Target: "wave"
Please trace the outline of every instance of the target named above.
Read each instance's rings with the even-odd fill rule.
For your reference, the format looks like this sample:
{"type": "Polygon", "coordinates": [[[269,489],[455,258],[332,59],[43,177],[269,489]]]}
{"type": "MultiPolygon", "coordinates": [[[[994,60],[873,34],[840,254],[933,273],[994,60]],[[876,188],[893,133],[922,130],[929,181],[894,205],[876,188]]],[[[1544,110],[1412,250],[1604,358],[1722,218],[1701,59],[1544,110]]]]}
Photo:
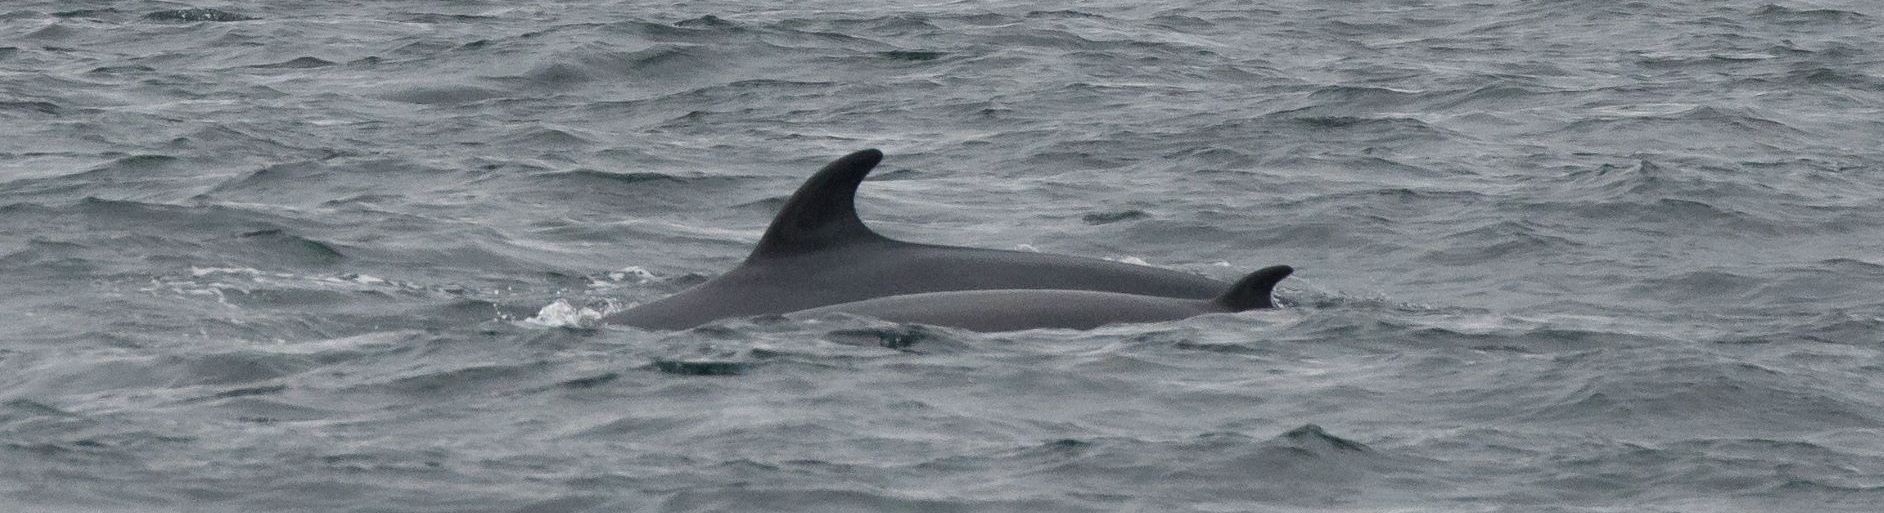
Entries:
{"type": "Polygon", "coordinates": [[[1642,105],[1636,104],[1596,109],[1597,115],[1572,122],[1555,131],[1559,136],[1588,141],[1595,144],[1610,144],[1618,148],[1640,148],[1647,151],[1678,149],[1702,150],[1689,144],[1694,141],[1719,141],[1723,136],[1736,140],[1755,139],[1769,142],[1804,145],[1811,143],[1811,134],[1780,121],[1758,115],[1754,111],[1684,104],[1664,105],[1642,105]]]}
{"type": "Polygon", "coordinates": [[[147,13],[143,18],[147,20],[165,22],[228,22],[257,20],[257,18],[210,8],[193,8],[189,9],[164,10],[147,13]]]}
{"type": "Polygon", "coordinates": [[[452,192],[510,170],[514,163],[482,163],[478,166],[440,167],[409,159],[369,159],[332,158],[328,159],[281,162],[226,178],[191,198],[195,201],[213,204],[238,204],[311,206],[351,198],[373,196],[383,199],[429,197],[452,192]]]}
{"type": "Polygon", "coordinates": [[[310,56],[302,56],[290,60],[266,64],[252,65],[246,67],[250,68],[267,69],[307,69],[327,67],[337,65],[338,63],[310,56]]]}
{"type": "MultiPolygon", "coordinates": [[[[1527,409],[1519,418],[1532,422],[1545,422],[1558,425],[1581,425],[1593,429],[1621,429],[1663,433],[1680,432],[1689,437],[1774,436],[1809,429],[1874,426],[1880,421],[1869,409],[1843,394],[1786,378],[1789,372],[1751,364],[1701,359],[1684,362],[1659,359],[1657,364],[1610,366],[1603,371],[1575,379],[1572,391],[1527,409]]],[[[1582,365],[1618,363],[1611,358],[1598,358],[1582,365]]]]}
{"type": "Polygon", "coordinates": [[[740,61],[743,56],[724,53],[714,46],[673,44],[659,44],[645,49],[622,51],[596,45],[559,52],[520,76],[491,77],[525,87],[557,90],[599,81],[626,81],[634,83],[685,83],[700,77],[715,76],[725,71],[729,65],[740,61]]]}
{"type": "Polygon", "coordinates": [[[1420,259],[1434,263],[1460,265],[1489,262],[1514,260],[1535,262],[1563,254],[1577,252],[1583,244],[1564,236],[1553,234],[1556,230],[1536,223],[1523,221],[1501,221],[1442,236],[1437,244],[1441,249],[1429,251],[1420,259]]]}
{"type": "Polygon", "coordinates": [[[1391,488],[1400,493],[1435,485],[1415,478],[1429,470],[1421,459],[1385,453],[1333,434],[1310,423],[1265,440],[1230,432],[1213,432],[1163,441],[1123,438],[1061,439],[979,460],[953,460],[950,465],[961,470],[987,472],[995,468],[1015,468],[1013,480],[1051,477],[1076,483],[1110,483],[1107,492],[1136,496],[1156,490],[1158,496],[1178,495],[1230,503],[1311,505],[1336,500],[1350,504],[1380,497],[1366,490],[1391,488]]]}
{"type": "Polygon", "coordinates": [[[1816,28],[1832,25],[1868,24],[1873,23],[1871,17],[1860,12],[1829,8],[1795,8],[1772,4],[1767,4],[1751,12],[1751,19],[1790,25],[1801,25],[1816,28]]]}
{"type": "MultiPolygon", "coordinates": [[[[0,195],[18,200],[79,200],[85,197],[120,195],[126,199],[164,200],[182,190],[200,187],[209,179],[196,165],[200,162],[168,154],[150,153],[125,155],[99,155],[112,160],[75,172],[48,170],[23,178],[0,182],[5,188],[0,195]]],[[[93,160],[77,156],[82,160],[93,160]]]]}
{"type": "Polygon", "coordinates": [[[396,88],[380,95],[384,98],[395,101],[425,105],[462,105],[494,99],[510,97],[511,93],[497,89],[465,84],[427,84],[396,88]]]}

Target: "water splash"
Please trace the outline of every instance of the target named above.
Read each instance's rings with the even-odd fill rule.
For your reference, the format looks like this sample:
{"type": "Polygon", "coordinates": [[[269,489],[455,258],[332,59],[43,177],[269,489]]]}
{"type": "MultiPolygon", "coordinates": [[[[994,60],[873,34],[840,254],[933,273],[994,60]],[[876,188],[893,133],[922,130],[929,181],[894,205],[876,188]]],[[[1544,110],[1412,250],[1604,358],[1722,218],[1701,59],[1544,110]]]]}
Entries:
{"type": "Polygon", "coordinates": [[[522,321],[527,324],[546,327],[576,329],[595,329],[600,326],[603,318],[621,309],[613,301],[603,300],[600,304],[592,303],[581,306],[577,306],[565,299],[560,298],[540,309],[534,316],[522,321]]]}

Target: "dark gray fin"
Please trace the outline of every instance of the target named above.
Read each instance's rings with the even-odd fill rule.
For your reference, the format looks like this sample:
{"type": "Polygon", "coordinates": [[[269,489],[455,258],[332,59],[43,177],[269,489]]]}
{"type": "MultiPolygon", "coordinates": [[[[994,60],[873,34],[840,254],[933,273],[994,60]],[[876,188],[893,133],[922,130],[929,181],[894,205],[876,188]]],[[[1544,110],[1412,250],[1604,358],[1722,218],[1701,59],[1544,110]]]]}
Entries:
{"type": "Polygon", "coordinates": [[[872,231],[862,223],[854,207],[855,194],[863,178],[881,161],[883,154],[875,149],[867,149],[846,155],[828,164],[808,179],[789,199],[773,220],[749,258],[796,254],[822,250],[854,243],[889,240],[872,231]]]}
{"type": "Polygon", "coordinates": [[[1275,308],[1272,298],[1273,289],[1280,281],[1292,274],[1293,268],[1285,264],[1264,268],[1249,274],[1230,287],[1228,291],[1214,300],[1216,304],[1233,312],[1255,309],[1275,308]]]}

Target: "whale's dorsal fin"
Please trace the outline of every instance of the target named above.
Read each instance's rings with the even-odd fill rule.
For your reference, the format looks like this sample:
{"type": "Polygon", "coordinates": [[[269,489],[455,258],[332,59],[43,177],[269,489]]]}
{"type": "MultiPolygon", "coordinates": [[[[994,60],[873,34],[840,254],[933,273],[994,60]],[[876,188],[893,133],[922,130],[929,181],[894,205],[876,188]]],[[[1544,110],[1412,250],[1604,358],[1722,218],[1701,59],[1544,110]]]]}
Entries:
{"type": "Polygon", "coordinates": [[[1214,300],[1215,303],[1233,312],[1265,308],[1274,308],[1272,293],[1275,286],[1282,280],[1292,274],[1293,268],[1285,264],[1264,268],[1249,274],[1235,283],[1225,293],[1214,300]]]}
{"type": "Polygon", "coordinates": [[[856,213],[854,202],[855,194],[863,178],[881,161],[883,154],[875,149],[867,149],[849,154],[830,163],[808,179],[789,199],[773,220],[748,259],[810,252],[860,242],[888,240],[864,225],[856,213]]]}

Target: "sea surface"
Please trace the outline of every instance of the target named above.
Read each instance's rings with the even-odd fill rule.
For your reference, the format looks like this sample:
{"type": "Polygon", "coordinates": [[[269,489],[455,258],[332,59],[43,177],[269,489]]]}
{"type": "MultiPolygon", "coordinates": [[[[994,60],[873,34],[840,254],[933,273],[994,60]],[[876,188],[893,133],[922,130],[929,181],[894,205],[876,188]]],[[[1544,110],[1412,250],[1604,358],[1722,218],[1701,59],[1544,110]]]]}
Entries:
{"type": "Polygon", "coordinates": [[[1869,512],[1884,511],[1884,5],[1870,0],[1364,0],[1011,2],[217,1],[10,0],[0,5],[0,512],[114,512],[1869,512]],[[1285,309],[1150,324],[989,334],[860,320],[732,319],[681,332],[645,331],[597,323],[601,315],[693,286],[739,263],[798,181],[832,158],[868,147],[889,155],[859,195],[863,217],[881,232],[909,241],[1102,257],[1230,278],[1270,264],[1298,268],[1277,294],[1285,309]]]}

